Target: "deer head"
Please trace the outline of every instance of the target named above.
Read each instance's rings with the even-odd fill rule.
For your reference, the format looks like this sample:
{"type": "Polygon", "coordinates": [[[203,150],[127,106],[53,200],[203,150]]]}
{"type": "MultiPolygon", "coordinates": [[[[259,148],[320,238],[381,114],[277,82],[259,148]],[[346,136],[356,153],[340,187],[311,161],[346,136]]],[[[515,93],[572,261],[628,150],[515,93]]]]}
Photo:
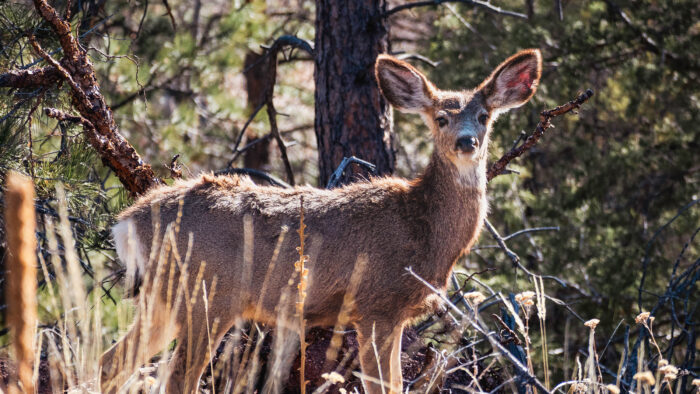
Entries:
{"type": "Polygon", "coordinates": [[[538,49],[522,50],[499,65],[476,89],[461,91],[446,91],[438,89],[419,71],[410,64],[387,55],[380,55],[376,64],[376,75],[379,86],[386,99],[396,108],[404,112],[419,113],[430,128],[435,142],[435,150],[439,158],[453,164],[461,175],[472,175],[474,170],[480,171],[479,166],[485,166],[490,129],[493,122],[499,114],[524,104],[534,95],[541,75],[541,55],[538,49]]]}

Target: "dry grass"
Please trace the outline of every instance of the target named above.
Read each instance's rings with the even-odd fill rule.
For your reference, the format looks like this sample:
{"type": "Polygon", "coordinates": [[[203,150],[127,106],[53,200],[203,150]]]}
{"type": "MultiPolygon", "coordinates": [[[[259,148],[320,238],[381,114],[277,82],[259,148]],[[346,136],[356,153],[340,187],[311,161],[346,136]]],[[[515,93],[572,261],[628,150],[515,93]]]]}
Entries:
{"type": "MultiPolygon", "coordinates": [[[[547,326],[560,323],[549,321],[547,312],[559,306],[557,300],[546,294],[542,277],[532,276],[531,289],[515,295],[504,294],[471,277],[479,288],[465,293],[458,290],[440,294],[448,311],[435,318],[421,332],[420,344],[433,343],[431,359],[414,379],[404,385],[414,392],[433,392],[447,386],[461,392],[517,392],[524,383],[524,392],[591,393],[676,393],[691,392],[700,382],[689,378],[684,388],[681,377],[690,373],[673,365],[679,358],[666,360],[663,350],[674,337],[654,335],[654,316],[644,312],[636,318],[637,334],[646,336],[636,349],[629,349],[630,334],[625,343],[612,344],[622,356],[615,372],[601,365],[595,332],[600,320],[592,319],[567,331],[587,333],[587,343],[568,367],[572,373],[555,384],[551,349],[561,345],[548,341],[547,326]],[[630,354],[636,355],[635,374],[629,380],[630,354]],[[498,309],[504,311],[497,320],[491,317],[498,309]]],[[[39,260],[43,275],[49,278],[49,267],[55,271],[56,281],[47,283],[44,309],[55,324],[39,328],[30,321],[35,308],[25,306],[22,333],[29,329],[32,345],[21,339],[16,341],[15,360],[18,366],[30,365],[33,373],[21,385],[26,389],[39,382],[39,358],[47,365],[53,392],[98,392],[98,359],[105,348],[104,301],[90,282],[82,276],[73,241],[63,190],[58,188],[60,221],[56,224],[45,218],[51,261],[39,260]]],[[[209,356],[208,367],[200,386],[187,390],[217,393],[286,392],[292,363],[304,345],[307,328],[300,316],[305,297],[306,258],[304,247],[304,222],[298,230],[300,238],[299,262],[277,261],[280,247],[289,230],[282,231],[270,264],[296,264],[297,268],[282,299],[278,318],[280,322],[297,321],[296,329],[280,323],[271,341],[268,328],[241,321],[227,336],[224,344],[217,350],[212,342],[219,330],[217,317],[206,313],[206,349],[187,348],[187,353],[206,352],[209,356]]],[[[202,279],[206,264],[195,265],[190,261],[191,239],[185,256],[180,256],[174,246],[180,218],[166,228],[164,239],[155,241],[150,263],[158,265],[155,276],[143,282],[156,288],[167,286],[168,306],[175,308],[187,300],[188,307],[202,301],[206,311],[216,291],[216,283],[205,283],[202,279]],[[174,269],[197,270],[195,286],[174,282],[174,269]]],[[[125,350],[132,362],[117,367],[124,371],[122,393],[160,390],[170,374],[167,361],[172,352],[172,343],[162,344],[160,355],[152,359],[142,350],[149,341],[148,329],[173,330],[175,321],[162,322],[157,311],[145,307],[128,320],[141,319],[147,323],[138,343],[131,343],[125,350]]],[[[307,387],[303,366],[298,390],[314,389],[313,393],[358,391],[358,373],[350,374],[357,366],[350,352],[341,353],[343,330],[348,329],[350,309],[367,260],[359,255],[343,305],[325,356],[323,384],[307,387]]],[[[24,297],[8,297],[10,311],[16,311],[24,297]]],[[[252,226],[243,226],[247,248],[252,244],[252,226]]],[[[31,295],[32,283],[12,278],[13,283],[23,283],[21,290],[31,295]]],[[[143,292],[138,295],[140,305],[154,305],[148,298],[154,296],[143,292]]],[[[582,343],[582,338],[565,338],[565,343],[582,343]]],[[[566,369],[557,360],[558,376],[566,369]]],[[[416,277],[416,286],[430,285],[416,277]]],[[[96,266],[96,279],[105,274],[96,266]]],[[[124,316],[126,307],[119,306],[119,315],[124,316]]],[[[462,288],[465,284],[455,280],[455,288],[462,288]]],[[[193,324],[191,320],[186,323],[191,331],[193,324]]]]}

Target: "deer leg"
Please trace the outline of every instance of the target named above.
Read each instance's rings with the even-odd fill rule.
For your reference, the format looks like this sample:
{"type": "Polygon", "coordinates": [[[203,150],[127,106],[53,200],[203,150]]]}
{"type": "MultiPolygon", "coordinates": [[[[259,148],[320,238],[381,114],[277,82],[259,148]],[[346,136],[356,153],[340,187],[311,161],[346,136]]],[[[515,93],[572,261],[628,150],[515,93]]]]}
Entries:
{"type": "Polygon", "coordinates": [[[100,380],[100,386],[103,393],[116,393],[133,373],[135,369],[146,363],[152,356],[165,347],[172,337],[159,321],[142,315],[140,307],[136,314],[135,321],[125,336],[116,343],[101,356],[99,365],[101,369],[100,380]],[[155,325],[159,329],[152,329],[155,325]]]}
{"type": "Polygon", "coordinates": [[[377,322],[362,322],[357,324],[360,363],[363,375],[368,378],[364,380],[365,390],[368,394],[393,393],[398,394],[402,392],[402,375],[400,359],[401,339],[403,328],[402,324],[394,322],[379,321],[377,322]]]}

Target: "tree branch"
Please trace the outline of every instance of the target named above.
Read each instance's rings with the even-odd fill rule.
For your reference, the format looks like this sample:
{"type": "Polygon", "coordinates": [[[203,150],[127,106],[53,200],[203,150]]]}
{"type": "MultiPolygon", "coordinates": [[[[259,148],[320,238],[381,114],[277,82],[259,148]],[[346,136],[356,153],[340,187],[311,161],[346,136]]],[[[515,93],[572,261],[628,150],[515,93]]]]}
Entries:
{"type": "MultiPolygon", "coordinates": [[[[82,125],[87,134],[90,143],[100,156],[104,164],[111,169],[130,192],[135,195],[142,194],[151,187],[163,183],[155,174],[150,166],[144,162],[132,146],[119,132],[114,120],[112,111],[107,105],[98,84],[93,66],[88,57],[86,51],[81,48],[76,38],[72,35],[70,23],[61,19],[55,9],[48,4],[46,0],[34,0],[34,4],[38,12],[48,23],[59,39],[64,55],[60,63],[44,52],[31,35],[29,41],[37,53],[48,62],[53,69],[44,68],[44,73],[50,75],[55,72],[57,77],[66,80],[71,88],[71,103],[81,116],[68,115],[54,109],[47,109],[46,114],[54,118],[78,122],[82,125]]],[[[11,75],[21,75],[32,80],[25,71],[16,71],[11,75]]],[[[12,81],[12,77],[8,76],[5,80],[12,81]]]]}
{"type": "Polygon", "coordinates": [[[251,115],[241,131],[237,139],[234,150],[234,158],[229,162],[229,166],[232,166],[234,161],[238,156],[238,150],[243,134],[250,123],[255,116],[261,109],[263,105],[266,106],[271,131],[270,134],[276,140],[287,175],[287,179],[290,184],[294,186],[294,175],[287,154],[285,144],[281,136],[277,125],[276,118],[278,114],[274,106],[273,99],[274,88],[276,81],[277,59],[277,55],[283,48],[288,46],[302,50],[313,56],[314,50],[310,43],[297,37],[289,35],[283,35],[275,40],[270,47],[262,46],[266,53],[245,69],[244,74],[264,61],[269,61],[268,70],[269,74],[265,82],[264,97],[261,103],[251,115]]]}
{"type": "Polygon", "coordinates": [[[51,66],[40,68],[33,68],[21,70],[11,70],[0,75],[0,87],[16,88],[23,89],[27,88],[30,89],[48,86],[58,81],[60,77],[60,74],[56,68],[51,66]]]}
{"type": "Polygon", "coordinates": [[[480,7],[491,13],[523,19],[528,19],[527,15],[520,13],[501,9],[487,2],[476,0],[426,0],[424,1],[420,1],[399,5],[388,10],[381,16],[385,18],[393,14],[404,10],[418,7],[435,5],[436,6],[445,3],[461,3],[478,7],[480,7]]]}
{"type": "Polygon", "coordinates": [[[541,111],[540,120],[536,127],[535,131],[528,137],[527,137],[522,145],[513,148],[504,155],[487,170],[487,180],[489,181],[504,172],[509,162],[523,154],[534,146],[540,139],[547,129],[551,127],[551,119],[569,112],[580,107],[584,103],[594,94],[593,90],[588,89],[573,100],[565,104],[550,110],[541,111]]]}

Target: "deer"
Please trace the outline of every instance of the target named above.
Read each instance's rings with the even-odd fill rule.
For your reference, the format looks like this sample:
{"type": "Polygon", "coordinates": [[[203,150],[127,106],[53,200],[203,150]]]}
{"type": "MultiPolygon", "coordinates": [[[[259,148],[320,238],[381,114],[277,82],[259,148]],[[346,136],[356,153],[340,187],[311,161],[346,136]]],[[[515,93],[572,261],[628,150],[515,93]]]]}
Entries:
{"type": "Polygon", "coordinates": [[[282,294],[295,271],[294,262],[299,260],[299,237],[284,235],[289,228],[298,228],[303,200],[308,273],[303,316],[308,326],[334,326],[350,291],[354,302],[346,311],[346,322],[356,330],[364,389],[368,393],[401,393],[403,388],[400,352],[403,327],[435,306],[433,291],[407,272],[407,267],[435,288],[446,291],[448,279],[460,257],[468,253],[478,238],[488,211],[486,169],[489,138],[496,117],[529,101],[538,87],[542,65],[540,50],[530,49],[518,52],[501,63],[476,89],[457,91],[439,90],[424,74],[410,64],[386,54],[379,55],[375,64],[375,77],[382,95],[397,110],[420,115],[430,130],[435,148],[421,175],[411,180],[395,177],[377,177],[329,190],[305,186],[286,188],[257,185],[245,176],[216,176],[207,174],[152,189],[121,213],[112,231],[118,256],[126,264],[130,279],[142,282],[139,291],[153,296],[139,298],[135,320],[125,336],[102,355],[100,384],[104,392],[117,392],[130,372],[122,371],[124,365],[141,365],[175,338],[178,342],[168,363],[169,374],[165,389],[167,393],[194,392],[214,350],[228,330],[243,319],[254,319],[268,325],[280,324],[276,317],[282,294]],[[159,269],[156,246],[168,242],[177,264],[159,269]],[[207,304],[188,296],[213,283],[207,304]],[[358,281],[352,280],[359,260],[365,261],[358,281]],[[184,290],[186,296],[174,303],[173,289],[184,290]],[[215,317],[218,327],[215,333],[207,327],[215,317]],[[167,321],[174,322],[172,329],[162,329],[167,321]],[[143,310],[151,311],[145,320],[143,310]]]}

